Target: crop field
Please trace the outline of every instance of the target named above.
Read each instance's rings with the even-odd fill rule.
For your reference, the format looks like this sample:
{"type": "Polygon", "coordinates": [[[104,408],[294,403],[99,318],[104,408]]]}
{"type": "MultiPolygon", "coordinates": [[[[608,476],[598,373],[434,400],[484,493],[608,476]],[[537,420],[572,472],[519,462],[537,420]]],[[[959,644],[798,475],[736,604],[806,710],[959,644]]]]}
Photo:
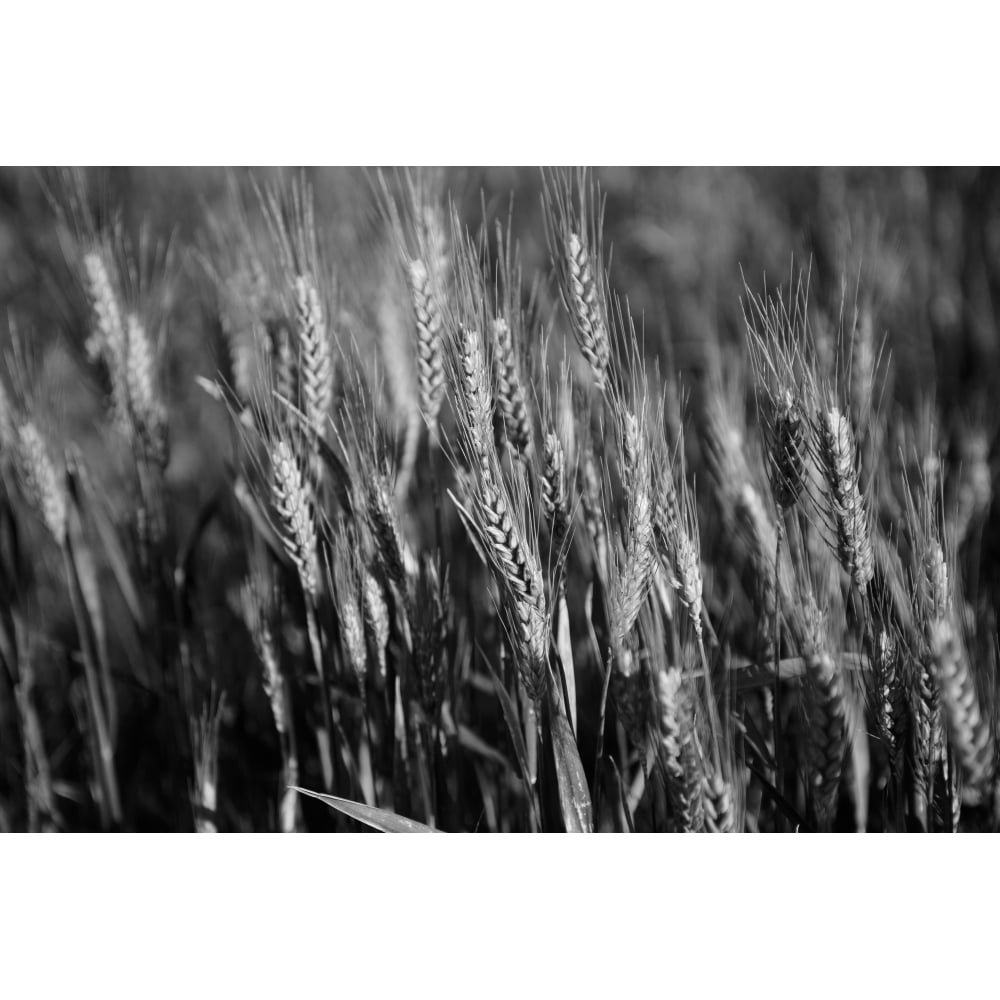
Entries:
{"type": "Polygon", "coordinates": [[[453,168],[430,169],[2,169],[0,177],[0,831],[989,832],[999,823],[1000,569],[996,385],[1000,384],[1000,172],[991,169],[453,168]]]}

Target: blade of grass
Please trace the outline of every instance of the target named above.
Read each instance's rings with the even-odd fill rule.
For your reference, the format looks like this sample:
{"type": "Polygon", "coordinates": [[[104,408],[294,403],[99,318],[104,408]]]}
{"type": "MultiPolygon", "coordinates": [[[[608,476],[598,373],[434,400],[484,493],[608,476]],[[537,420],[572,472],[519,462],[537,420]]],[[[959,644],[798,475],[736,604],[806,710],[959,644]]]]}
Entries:
{"type": "Polygon", "coordinates": [[[296,786],[291,786],[292,790],[302,795],[317,799],[346,816],[352,819],[382,832],[391,833],[435,833],[439,832],[421,823],[386,810],[330,795],[315,792],[296,786]]]}
{"type": "Polygon", "coordinates": [[[511,739],[526,791],[528,795],[536,828],[540,828],[539,810],[535,792],[530,777],[527,755],[515,705],[492,664],[481,649],[479,655],[490,671],[494,686],[511,739]]]}
{"type": "Polygon", "coordinates": [[[555,763],[561,811],[567,832],[593,832],[592,802],[579,752],[573,732],[564,708],[550,684],[548,702],[552,749],[555,763]]]}

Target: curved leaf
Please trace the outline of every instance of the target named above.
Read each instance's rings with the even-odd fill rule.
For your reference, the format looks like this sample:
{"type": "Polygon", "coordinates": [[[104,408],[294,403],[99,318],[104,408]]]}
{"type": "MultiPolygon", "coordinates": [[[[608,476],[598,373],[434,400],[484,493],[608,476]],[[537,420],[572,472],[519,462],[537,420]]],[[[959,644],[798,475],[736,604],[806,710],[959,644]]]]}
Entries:
{"type": "Polygon", "coordinates": [[[565,712],[554,698],[550,698],[550,724],[561,811],[567,832],[593,832],[592,802],[577,744],[570,724],[565,712]]]}
{"type": "Polygon", "coordinates": [[[318,793],[295,786],[290,786],[292,790],[301,794],[321,801],[350,818],[382,832],[391,833],[432,833],[439,832],[421,823],[382,809],[330,795],[318,793]]]}

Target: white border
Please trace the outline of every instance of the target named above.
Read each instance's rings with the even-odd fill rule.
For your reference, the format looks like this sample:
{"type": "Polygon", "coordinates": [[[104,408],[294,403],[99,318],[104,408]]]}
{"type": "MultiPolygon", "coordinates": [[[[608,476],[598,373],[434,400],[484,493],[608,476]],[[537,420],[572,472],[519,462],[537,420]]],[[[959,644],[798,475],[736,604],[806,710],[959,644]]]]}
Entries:
{"type": "Polygon", "coordinates": [[[148,6],[102,0],[82,4],[60,1],[5,10],[0,75],[2,156],[4,162],[157,163],[536,163],[547,162],[811,164],[946,162],[989,162],[997,160],[995,33],[986,4],[966,2],[893,4],[858,0],[806,5],[788,0],[659,4],[629,0],[598,4],[513,0],[494,5],[443,2],[362,4],[199,0],[148,6]]]}
{"type": "Polygon", "coordinates": [[[997,883],[991,838],[812,836],[733,837],[393,836],[375,835],[303,836],[293,843],[276,835],[204,837],[172,835],[8,837],[0,845],[0,938],[4,943],[4,991],[13,996],[42,995],[295,997],[301,995],[383,996],[613,996],[656,995],[841,997],[845,996],[968,995],[990,975],[997,883]]]}

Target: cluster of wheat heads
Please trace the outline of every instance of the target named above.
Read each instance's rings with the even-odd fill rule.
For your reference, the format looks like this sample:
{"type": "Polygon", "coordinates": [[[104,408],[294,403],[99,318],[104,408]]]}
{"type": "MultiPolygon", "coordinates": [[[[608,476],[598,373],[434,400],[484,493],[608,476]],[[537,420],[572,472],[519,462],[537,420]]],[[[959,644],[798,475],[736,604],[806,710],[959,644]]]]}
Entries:
{"type": "Polygon", "coordinates": [[[119,504],[76,446],[66,445],[37,394],[17,337],[0,388],[4,601],[0,621],[4,713],[18,739],[4,742],[3,822],[28,828],[357,829],[683,831],[986,829],[996,821],[997,642],[995,616],[969,587],[992,484],[985,428],[964,427],[960,462],[947,462],[932,401],[913,414],[897,408],[876,308],[863,287],[830,315],[811,300],[808,271],[769,293],[733,283],[746,323],[741,351],[706,340],[702,370],[681,373],[648,361],[650,333],[612,280],[600,191],[587,172],[542,172],[546,268],[525,276],[511,218],[464,219],[435,171],[370,174],[371,218],[348,235],[320,211],[302,179],[230,191],[189,254],[225,350],[217,370],[187,379],[221,427],[219,486],[190,517],[165,487],[173,434],[169,378],[172,254],[152,254],[88,211],[81,178],[70,178],[60,209],[86,347],[79,359],[105,400],[107,447],[117,454],[119,504]],[[73,615],[58,627],[40,604],[28,561],[53,564],[73,615]],[[154,753],[159,785],[141,788],[135,759],[154,753]],[[51,736],[59,725],[72,732],[73,767],[51,736]]]}

